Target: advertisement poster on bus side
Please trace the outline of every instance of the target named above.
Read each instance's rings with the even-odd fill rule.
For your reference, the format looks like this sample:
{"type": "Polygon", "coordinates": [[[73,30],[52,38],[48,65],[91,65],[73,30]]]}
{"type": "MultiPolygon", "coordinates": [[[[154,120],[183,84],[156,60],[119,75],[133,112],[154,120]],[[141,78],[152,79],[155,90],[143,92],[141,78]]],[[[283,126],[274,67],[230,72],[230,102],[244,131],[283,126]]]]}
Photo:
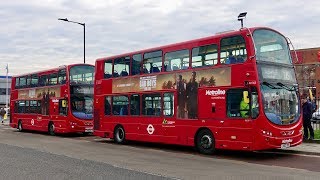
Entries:
{"type": "Polygon", "coordinates": [[[43,96],[54,97],[60,97],[60,88],[56,87],[58,88],[41,88],[37,89],[19,90],[18,93],[18,99],[37,99],[45,97],[43,96]]]}
{"type": "Polygon", "coordinates": [[[112,85],[112,93],[120,93],[133,92],[150,91],[170,89],[177,89],[177,83],[181,81],[186,84],[192,81],[196,81],[198,83],[197,87],[206,87],[223,86],[227,86],[231,85],[231,70],[229,66],[224,68],[212,69],[188,71],[187,72],[164,74],[160,75],[154,74],[150,74],[149,76],[137,77],[131,77],[118,79],[114,79],[112,85]]]}

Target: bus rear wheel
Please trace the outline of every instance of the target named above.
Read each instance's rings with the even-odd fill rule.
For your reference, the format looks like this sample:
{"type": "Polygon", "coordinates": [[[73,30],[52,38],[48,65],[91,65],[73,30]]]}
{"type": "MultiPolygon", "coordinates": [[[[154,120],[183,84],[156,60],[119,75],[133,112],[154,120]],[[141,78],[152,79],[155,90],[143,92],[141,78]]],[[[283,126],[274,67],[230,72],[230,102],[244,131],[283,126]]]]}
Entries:
{"type": "Polygon", "coordinates": [[[197,149],[200,153],[210,155],[208,154],[213,154],[215,150],[215,140],[211,131],[207,129],[203,129],[197,134],[196,141],[196,147],[197,149]]]}
{"type": "Polygon", "coordinates": [[[50,122],[48,127],[48,131],[49,135],[54,136],[55,134],[54,129],[55,131],[55,127],[53,123],[51,122],[50,122]]]}
{"type": "Polygon", "coordinates": [[[18,122],[18,127],[17,128],[19,132],[22,132],[23,131],[22,122],[20,119],[18,122]]]}
{"type": "Polygon", "coordinates": [[[116,127],[114,131],[114,141],[118,144],[124,144],[125,142],[125,132],[123,127],[119,125],[119,126],[116,127]]]}

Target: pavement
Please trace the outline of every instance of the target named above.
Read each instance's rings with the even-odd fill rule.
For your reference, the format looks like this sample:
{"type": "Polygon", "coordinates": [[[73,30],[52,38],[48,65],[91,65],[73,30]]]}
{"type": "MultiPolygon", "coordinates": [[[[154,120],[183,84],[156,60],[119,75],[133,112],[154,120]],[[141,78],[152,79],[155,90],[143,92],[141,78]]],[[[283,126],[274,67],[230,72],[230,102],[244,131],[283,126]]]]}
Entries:
{"type": "MultiPolygon", "coordinates": [[[[304,141],[301,145],[293,147],[290,147],[286,149],[277,149],[273,150],[274,152],[287,153],[297,154],[312,155],[320,156],[320,139],[316,139],[314,140],[310,140],[304,141]]],[[[4,123],[0,124],[4,126],[9,126],[9,118],[8,120],[4,120],[4,123]]]]}

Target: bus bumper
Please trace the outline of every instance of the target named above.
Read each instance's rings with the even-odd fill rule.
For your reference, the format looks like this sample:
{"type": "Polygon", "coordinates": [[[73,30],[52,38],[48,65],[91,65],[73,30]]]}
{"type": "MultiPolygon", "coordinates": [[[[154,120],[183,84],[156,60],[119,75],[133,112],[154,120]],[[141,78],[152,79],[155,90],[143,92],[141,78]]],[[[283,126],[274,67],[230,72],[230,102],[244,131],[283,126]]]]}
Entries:
{"type": "Polygon", "coordinates": [[[262,139],[261,139],[257,141],[263,142],[264,140],[264,143],[261,143],[257,144],[255,148],[253,149],[257,150],[274,149],[282,148],[280,149],[285,149],[291,147],[296,146],[301,144],[303,139],[303,135],[300,133],[294,136],[280,137],[274,137],[262,136],[262,139]],[[263,144],[265,145],[263,146],[262,144],[263,144]]]}

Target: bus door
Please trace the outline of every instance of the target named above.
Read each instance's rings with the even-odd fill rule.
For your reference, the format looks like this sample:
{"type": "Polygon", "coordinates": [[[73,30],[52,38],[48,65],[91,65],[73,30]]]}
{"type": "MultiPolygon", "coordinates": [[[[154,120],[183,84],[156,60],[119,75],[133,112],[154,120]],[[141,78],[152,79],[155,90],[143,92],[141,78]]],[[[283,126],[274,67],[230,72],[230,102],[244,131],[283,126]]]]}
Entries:
{"type": "Polygon", "coordinates": [[[55,121],[59,119],[59,100],[57,99],[50,99],[49,106],[50,107],[49,110],[50,120],[55,121]]]}
{"type": "MultiPolygon", "coordinates": [[[[179,136],[181,132],[179,132],[178,127],[178,120],[176,120],[178,116],[178,114],[175,107],[177,107],[176,104],[174,96],[175,97],[173,92],[163,93],[163,114],[162,127],[164,132],[165,140],[166,143],[171,143],[175,144],[182,140],[181,137],[179,140],[179,136]]],[[[184,106],[183,109],[184,111],[184,106]]]]}
{"type": "Polygon", "coordinates": [[[162,110],[161,101],[162,98],[160,93],[154,93],[150,94],[143,94],[142,97],[142,116],[140,120],[139,131],[139,140],[151,142],[165,142],[164,133],[164,129],[162,126],[163,119],[161,114],[162,110]]]}
{"type": "Polygon", "coordinates": [[[219,121],[219,131],[218,129],[219,138],[216,145],[217,148],[224,148],[242,150],[250,149],[252,147],[253,139],[253,121],[251,117],[251,113],[250,109],[251,109],[250,101],[251,99],[249,95],[249,89],[243,88],[235,88],[226,90],[226,106],[225,104],[226,110],[225,119],[219,121]]]}
{"type": "Polygon", "coordinates": [[[62,122],[66,122],[67,118],[67,100],[63,99],[52,99],[50,102],[50,111],[49,109],[50,116],[50,120],[52,120],[55,124],[56,127],[62,126],[66,126],[67,124],[62,122]]]}

